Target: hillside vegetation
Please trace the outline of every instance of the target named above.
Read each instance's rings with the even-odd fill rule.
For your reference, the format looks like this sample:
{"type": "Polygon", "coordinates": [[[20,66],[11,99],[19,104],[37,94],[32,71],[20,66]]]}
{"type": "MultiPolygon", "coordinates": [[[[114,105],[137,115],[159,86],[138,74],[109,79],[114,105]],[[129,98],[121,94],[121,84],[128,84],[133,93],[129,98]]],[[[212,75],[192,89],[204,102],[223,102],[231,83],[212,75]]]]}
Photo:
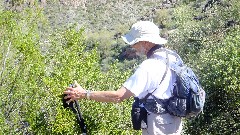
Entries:
{"type": "MultiPolygon", "coordinates": [[[[62,105],[62,92],[73,80],[77,80],[84,88],[94,90],[117,90],[137,66],[145,57],[130,54],[135,51],[125,45],[120,36],[129,30],[130,26],[138,20],[150,20],[156,23],[161,29],[161,36],[168,39],[167,47],[176,50],[188,65],[196,72],[207,95],[206,103],[203,114],[193,120],[184,120],[184,134],[199,135],[214,135],[218,134],[231,135],[237,135],[240,131],[240,63],[240,30],[239,26],[240,20],[240,3],[236,0],[184,0],[180,1],[152,0],[135,1],[107,0],[96,1],[92,0],[54,0],[50,1],[40,0],[9,0],[0,2],[0,92],[0,134],[81,134],[81,130],[77,124],[74,114],[68,109],[64,109],[62,105]]],[[[106,103],[100,103],[89,100],[79,100],[80,106],[87,125],[89,134],[95,135],[116,134],[129,135],[142,134],[132,129],[130,114],[133,98],[118,104],[106,103]]]]}

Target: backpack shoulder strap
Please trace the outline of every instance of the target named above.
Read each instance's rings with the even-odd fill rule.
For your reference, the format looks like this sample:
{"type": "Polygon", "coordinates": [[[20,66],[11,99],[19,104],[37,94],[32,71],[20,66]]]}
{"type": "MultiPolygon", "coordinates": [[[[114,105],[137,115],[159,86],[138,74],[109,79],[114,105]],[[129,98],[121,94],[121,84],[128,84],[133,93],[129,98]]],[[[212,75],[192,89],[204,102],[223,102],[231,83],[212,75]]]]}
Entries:
{"type": "Polygon", "coordinates": [[[184,63],[179,55],[174,51],[168,49],[162,48],[164,49],[161,48],[156,50],[155,51],[155,52],[159,52],[164,51],[168,52],[168,54],[175,56],[176,60],[175,62],[171,61],[170,63],[169,61],[169,68],[177,73],[181,72],[182,71],[178,71],[183,69],[178,67],[184,67],[185,66],[184,63]]]}

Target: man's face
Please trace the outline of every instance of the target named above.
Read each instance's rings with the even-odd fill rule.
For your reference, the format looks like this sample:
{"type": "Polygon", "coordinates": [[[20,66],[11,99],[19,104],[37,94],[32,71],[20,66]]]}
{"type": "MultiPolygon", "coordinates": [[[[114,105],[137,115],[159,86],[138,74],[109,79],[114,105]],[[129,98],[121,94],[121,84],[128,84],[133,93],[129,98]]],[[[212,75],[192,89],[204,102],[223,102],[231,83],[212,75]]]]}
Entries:
{"type": "Polygon", "coordinates": [[[132,44],[132,49],[133,47],[136,51],[138,55],[142,55],[146,54],[146,48],[144,46],[144,41],[139,41],[141,42],[138,42],[133,45],[132,44]]]}

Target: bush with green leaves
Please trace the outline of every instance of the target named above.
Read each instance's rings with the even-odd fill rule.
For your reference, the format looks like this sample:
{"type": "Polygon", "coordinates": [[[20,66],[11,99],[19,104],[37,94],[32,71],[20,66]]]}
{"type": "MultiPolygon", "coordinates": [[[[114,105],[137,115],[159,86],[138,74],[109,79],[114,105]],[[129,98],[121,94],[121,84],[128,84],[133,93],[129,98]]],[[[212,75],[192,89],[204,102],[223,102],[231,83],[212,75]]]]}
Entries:
{"type": "Polygon", "coordinates": [[[239,83],[240,78],[239,69],[240,54],[239,49],[240,42],[239,29],[240,16],[239,15],[239,2],[235,0],[223,1],[219,4],[215,4],[207,9],[206,12],[201,13],[201,8],[197,8],[191,5],[183,5],[174,9],[173,14],[174,17],[171,25],[176,28],[172,34],[170,34],[169,42],[169,46],[177,50],[187,64],[194,69],[199,77],[202,84],[207,93],[206,104],[204,110],[204,114],[200,115],[200,117],[190,121],[186,121],[185,132],[187,134],[238,134],[240,127],[239,119],[240,113],[239,107],[240,97],[240,87],[239,83]],[[204,17],[202,20],[193,19],[197,16],[204,17]],[[228,22],[234,23],[229,26],[228,22]]]}
{"type": "MultiPolygon", "coordinates": [[[[1,134],[80,134],[80,129],[76,122],[75,115],[68,109],[64,109],[62,105],[62,94],[66,87],[76,79],[84,88],[94,90],[117,90],[130,74],[130,70],[124,72],[119,70],[116,66],[118,61],[114,62],[109,70],[105,72],[101,72],[100,61],[100,56],[96,48],[88,49],[85,43],[85,38],[83,34],[83,29],[77,30],[73,27],[66,30],[57,31],[53,33],[49,33],[48,40],[42,41],[39,35],[43,34],[39,26],[41,24],[41,12],[32,11],[35,9],[28,9],[20,13],[9,11],[1,11],[0,23],[1,29],[0,33],[1,39],[1,70],[0,75],[1,80],[0,89],[2,93],[0,97],[0,122],[1,134]]],[[[102,103],[86,100],[80,100],[79,103],[88,128],[89,134],[138,134],[138,132],[132,130],[130,118],[130,112],[132,99],[130,99],[118,104],[106,103],[102,103]]]]}

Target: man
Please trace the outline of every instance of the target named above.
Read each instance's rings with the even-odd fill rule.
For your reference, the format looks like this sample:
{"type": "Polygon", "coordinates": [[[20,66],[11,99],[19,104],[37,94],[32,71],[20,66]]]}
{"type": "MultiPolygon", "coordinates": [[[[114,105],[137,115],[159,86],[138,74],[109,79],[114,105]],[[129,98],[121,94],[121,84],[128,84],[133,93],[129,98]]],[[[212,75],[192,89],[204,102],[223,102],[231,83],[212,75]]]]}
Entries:
{"type": "MultiPolygon", "coordinates": [[[[75,82],[76,86],[75,88],[67,87],[63,94],[69,94],[65,98],[70,98],[69,102],[75,100],[86,98],[100,102],[109,102],[118,103],[133,96],[141,99],[145,97],[149,92],[159,99],[167,99],[171,97],[171,90],[173,90],[173,84],[176,80],[176,74],[168,68],[166,68],[166,62],[160,59],[166,59],[166,52],[155,52],[153,51],[164,46],[161,46],[167,42],[167,41],[159,36],[159,29],[154,23],[147,21],[139,21],[133,25],[129,33],[123,36],[122,37],[125,42],[133,47],[138,53],[147,55],[148,59],[142,62],[136,70],[134,74],[125,82],[121,88],[116,91],[92,91],[83,89],[80,85],[75,82]],[[160,83],[161,79],[163,81],[160,83]]],[[[142,129],[142,134],[145,135],[180,134],[182,126],[181,118],[171,115],[167,113],[161,114],[156,114],[149,111],[147,118],[147,123],[148,127],[146,129],[142,129]]],[[[167,59],[170,61],[176,61],[175,57],[169,54],[167,59]]],[[[151,99],[151,96],[147,97],[151,99]]]]}

